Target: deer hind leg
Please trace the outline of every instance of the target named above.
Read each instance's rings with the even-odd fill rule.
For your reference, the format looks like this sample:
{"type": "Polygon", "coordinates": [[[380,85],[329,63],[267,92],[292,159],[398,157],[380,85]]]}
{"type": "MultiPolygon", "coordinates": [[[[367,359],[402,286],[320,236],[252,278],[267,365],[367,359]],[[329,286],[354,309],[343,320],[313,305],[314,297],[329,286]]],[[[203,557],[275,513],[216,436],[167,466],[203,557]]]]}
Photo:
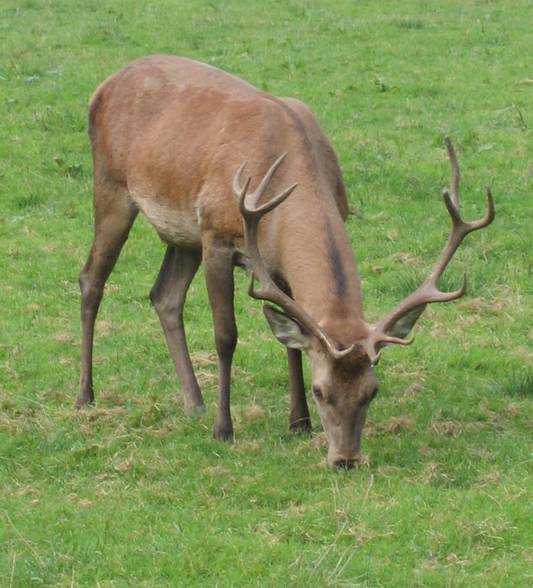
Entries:
{"type": "Polygon", "coordinates": [[[218,357],[219,374],[218,397],[218,406],[214,429],[214,437],[221,440],[233,440],[233,428],[230,410],[230,385],[232,360],[237,341],[237,330],[235,321],[233,300],[234,294],[234,278],[233,273],[234,263],[230,251],[204,241],[203,258],[205,278],[213,317],[216,349],[218,357]]]}
{"type": "Polygon", "coordinates": [[[125,187],[112,184],[102,183],[95,185],[95,234],[91,250],[87,261],[79,277],[81,293],[81,365],[79,394],[75,406],[80,407],[94,401],[92,370],[94,327],[105,284],[116,262],[137,214],[137,210],[130,199],[125,187]]]}
{"type": "Polygon", "coordinates": [[[298,432],[311,432],[311,421],[305,393],[305,388],[302,365],[302,355],[301,351],[287,347],[290,385],[290,409],[289,426],[291,431],[298,432]]]}
{"type": "Polygon", "coordinates": [[[183,320],[183,310],[187,291],[201,261],[201,251],[196,251],[179,249],[173,246],[168,246],[158,277],[150,293],[150,299],[159,317],[175,367],[184,398],[185,409],[188,415],[205,409],[200,389],[193,368],[187,346],[183,320]]]}

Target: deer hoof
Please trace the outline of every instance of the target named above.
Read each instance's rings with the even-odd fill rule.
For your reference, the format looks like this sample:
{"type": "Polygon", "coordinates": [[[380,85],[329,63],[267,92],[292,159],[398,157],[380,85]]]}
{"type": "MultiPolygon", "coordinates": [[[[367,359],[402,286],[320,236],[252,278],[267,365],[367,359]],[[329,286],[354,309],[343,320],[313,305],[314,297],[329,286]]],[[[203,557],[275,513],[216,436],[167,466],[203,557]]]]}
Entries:
{"type": "Polygon", "coordinates": [[[83,408],[94,404],[94,397],[91,397],[79,396],[76,401],[74,405],[74,408],[78,409],[82,409],[83,408]]]}
{"type": "Polygon", "coordinates": [[[219,426],[215,425],[213,434],[214,438],[220,441],[230,442],[230,443],[234,441],[234,433],[232,427],[227,427],[219,426]]]}
{"type": "Polygon", "coordinates": [[[290,423],[289,428],[291,432],[299,434],[310,434],[312,431],[312,427],[310,418],[305,418],[299,419],[290,423]]]}

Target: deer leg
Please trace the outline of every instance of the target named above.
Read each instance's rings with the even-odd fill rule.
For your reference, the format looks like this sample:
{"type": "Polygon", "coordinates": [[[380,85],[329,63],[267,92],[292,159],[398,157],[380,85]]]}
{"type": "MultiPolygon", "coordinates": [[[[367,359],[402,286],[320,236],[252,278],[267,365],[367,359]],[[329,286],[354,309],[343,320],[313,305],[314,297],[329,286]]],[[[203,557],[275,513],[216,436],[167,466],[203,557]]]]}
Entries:
{"type": "Polygon", "coordinates": [[[178,379],[182,390],[186,412],[190,415],[205,409],[199,385],[195,376],[187,346],[183,320],[183,310],[187,291],[201,261],[201,252],[181,249],[169,245],[167,250],[157,279],[150,293],[150,299],[159,317],[175,367],[178,379]]]}
{"type": "Polygon", "coordinates": [[[237,330],[235,321],[233,300],[234,292],[233,259],[230,251],[214,246],[204,245],[203,256],[204,270],[209,298],[213,317],[216,349],[218,357],[219,374],[218,397],[218,407],[214,427],[214,437],[220,440],[233,440],[233,428],[230,410],[230,385],[232,360],[237,340],[237,330]]]}
{"type": "Polygon", "coordinates": [[[309,411],[306,399],[302,365],[302,355],[301,351],[295,349],[287,348],[290,386],[290,413],[289,426],[291,431],[298,432],[311,432],[311,423],[309,411]]]}
{"type": "Polygon", "coordinates": [[[125,188],[113,186],[99,185],[95,190],[95,234],[91,250],[87,261],[79,277],[79,281],[81,293],[81,363],[79,395],[75,406],[80,407],[94,401],[92,366],[94,327],[105,284],[116,262],[137,214],[137,210],[133,205],[125,188]]]}

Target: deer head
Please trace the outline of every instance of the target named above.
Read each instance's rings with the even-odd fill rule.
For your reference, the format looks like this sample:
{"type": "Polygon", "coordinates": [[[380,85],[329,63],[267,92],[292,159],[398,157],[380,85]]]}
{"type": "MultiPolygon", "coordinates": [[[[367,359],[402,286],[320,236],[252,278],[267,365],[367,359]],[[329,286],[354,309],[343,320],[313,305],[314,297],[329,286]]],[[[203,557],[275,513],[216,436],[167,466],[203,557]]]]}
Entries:
{"type": "Polygon", "coordinates": [[[235,174],[233,188],[239,202],[239,208],[243,219],[245,242],[252,269],[249,293],[254,298],[268,301],[278,306],[264,305],[264,313],[276,338],[285,346],[307,352],[311,365],[313,394],[329,444],[328,463],[333,466],[351,468],[360,460],[361,435],[370,403],[377,394],[377,381],[374,370],[383,347],[392,344],[409,345],[414,340],[406,338],[429,303],[451,301],[463,296],[466,290],[466,276],[459,290],[445,293],[438,288],[439,280],[458,247],[468,233],[488,226],[494,220],[494,206],[491,190],[487,189],[488,211],[484,219],[466,223],[461,217],[459,203],[459,166],[451,141],[445,139],[452,170],[451,189],[443,192],[444,203],[451,217],[452,225],[450,236],[439,257],[425,281],[411,294],[375,325],[360,324],[349,347],[340,348],[339,343],[331,338],[325,326],[319,324],[273,280],[259,251],[257,234],[258,224],[262,217],[287,199],[298,185],[292,185],[262,205],[258,205],[274,174],[286,157],[286,152],[275,161],[253,193],[248,193],[251,177],[241,186],[241,177],[246,161],[241,165],[235,174]]]}

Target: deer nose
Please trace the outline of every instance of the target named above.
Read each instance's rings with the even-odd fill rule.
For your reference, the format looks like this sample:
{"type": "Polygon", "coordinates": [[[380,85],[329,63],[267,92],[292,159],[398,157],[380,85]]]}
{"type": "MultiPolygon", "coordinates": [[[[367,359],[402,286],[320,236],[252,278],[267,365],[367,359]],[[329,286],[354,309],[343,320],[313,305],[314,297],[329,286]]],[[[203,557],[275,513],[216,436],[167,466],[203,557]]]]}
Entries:
{"type": "Polygon", "coordinates": [[[336,459],[333,463],[334,467],[338,470],[348,470],[353,469],[357,462],[355,459],[351,459],[339,458],[341,459],[336,459]]]}
{"type": "Polygon", "coordinates": [[[352,469],[362,463],[363,459],[359,450],[354,452],[338,452],[340,453],[333,452],[328,455],[328,464],[338,470],[348,470],[352,469]]]}

